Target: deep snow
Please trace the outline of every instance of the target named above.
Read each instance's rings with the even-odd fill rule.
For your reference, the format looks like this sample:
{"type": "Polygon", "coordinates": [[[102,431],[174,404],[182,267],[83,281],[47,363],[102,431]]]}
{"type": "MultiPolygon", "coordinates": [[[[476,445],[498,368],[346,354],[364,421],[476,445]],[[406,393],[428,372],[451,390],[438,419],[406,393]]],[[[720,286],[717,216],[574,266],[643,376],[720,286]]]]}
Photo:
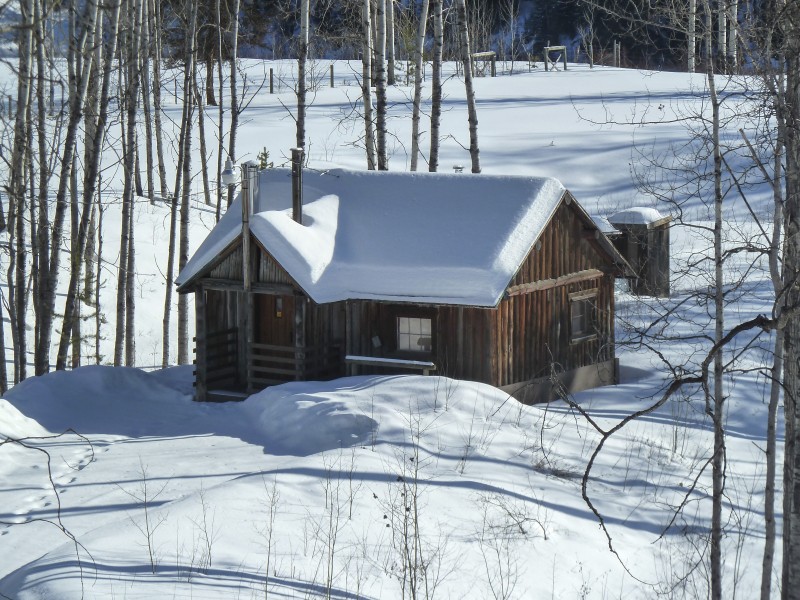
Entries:
{"type": "MultiPolygon", "coordinates": [[[[0,434],[28,442],[0,446],[0,591],[11,598],[174,598],[345,597],[396,598],[402,595],[404,542],[415,540],[412,514],[420,525],[418,574],[440,598],[651,598],[657,593],[695,598],[704,589],[710,477],[704,473],[683,512],[670,528],[672,513],[711,454],[711,437],[701,395],[690,391],[612,437],[593,470],[588,492],[606,520],[619,560],[580,495],[580,477],[598,436],[584,419],[562,403],[527,408],[488,386],[433,377],[348,378],[328,383],[294,383],[261,392],[239,404],[193,404],[189,367],[150,372],[122,368],[88,367],[24,381],[0,400],[0,434]],[[60,520],[77,545],[52,522],[60,520]]],[[[568,72],[533,71],[476,80],[483,172],[558,178],[590,212],[602,217],[636,205],[670,213],[672,208],[638,192],[632,178],[655,173],[645,158],[675,155],[688,134],[679,118],[703,108],[703,77],[571,65],[568,72]]],[[[726,597],[754,598],[760,582],[767,379],[753,370],[761,360],[747,355],[743,371],[729,378],[725,563],[726,597]]],[[[359,124],[352,111],[360,65],[337,62],[337,88],[318,87],[308,118],[310,168],[364,167],[359,124]]],[[[291,63],[244,62],[250,95],[239,136],[240,160],[254,159],[269,139],[270,157],[280,163],[294,142],[293,122],[282,104],[291,105],[291,63]],[[271,65],[283,83],[274,97],[252,86],[271,65]]],[[[141,200],[136,213],[138,282],[137,363],[145,366],[159,363],[167,219],[166,207],[141,200]]],[[[665,384],[663,364],[645,349],[620,350],[624,383],[579,394],[576,399],[603,428],[650,403],[665,384]]],[[[680,304],[682,320],[671,322],[670,334],[700,334],[708,320],[706,307],[687,301],[686,293],[706,285],[709,271],[700,267],[673,276],[675,294],[666,303],[634,300],[620,288],[618,296],[618,340],[627,340],[626,328],[680,304]]],[[[745,274],[745,286],[731,290],[730,323],[771,309],[770,283],[763,270],[748,270],[748,258],[738,254],[729,264],[729,281],[745,274]]],[[[461,84],[455,76],[447,81],[441,166],[468,163],[466,115],[461,84]]],[[[410,126],[409,87],[391,89],[392,169],[405,169],[410,126]]],[[[676,225],[672,230],[673,270],[708,250],[707,236],[701,229],[676,225]]],[[[728,244],[754,233],[750,210],[733,196],[725,207],[728,244]]],[[[707,343],[701,339],[656,347],[673,362],[700,356],[707,343]]],[[[192,249],[196,248],[213,225],[213,212],[194,199],[192,249]]],[[[112,280],[119,208],[112,204],[106,216],[107,277],[112,280]]],[[[692,196],[683,216],[695,226],[708,226],[709,208],[692,196]]],[[[768,189],[750,189],[749,201],[759,215],[769,215],[768,189]]],[[[103,291],[106,306],[114,306],[110,282],[103,291]]],[[[722,88],[735,98],[739,87],[722,88]]]]}

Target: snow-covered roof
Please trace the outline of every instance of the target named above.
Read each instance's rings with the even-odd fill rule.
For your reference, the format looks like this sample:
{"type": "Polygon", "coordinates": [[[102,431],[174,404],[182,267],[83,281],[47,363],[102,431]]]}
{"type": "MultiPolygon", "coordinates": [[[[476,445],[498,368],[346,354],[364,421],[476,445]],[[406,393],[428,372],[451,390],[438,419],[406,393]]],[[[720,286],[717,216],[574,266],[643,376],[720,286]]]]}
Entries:
{"type": "Polygon", "coordinates": [[[591,215],[592,220],[597,228],[605,235],[618,234],[619,232],[609,221],[609,220],[606,216],[591,215]]]}
{"type": "MultiPolygon", "coordinates": [[[[270,169],[260,172],[259,190],[250,224],[251,233],[294,280],[317,303],[359,299],[482,306],[495,306],[557,207],[566,190],[556,179],[537,177],[332,170],[324,172],[306,171],[303,176],[303,224],[291,220],[291,171],[286,169],[270,169]]],[[[177,283],[182,287],[204,272],[241,231],[241,206],[238,199],[207,237],[179,275],[177,283]]]]}
{"type": "Polygon", "coordinates": [[[617,212],[608,218],[611,224],[630,225],[651,225],[669,218],[663,216],[657,209],[648,207],[633,207],[617,212]]]}

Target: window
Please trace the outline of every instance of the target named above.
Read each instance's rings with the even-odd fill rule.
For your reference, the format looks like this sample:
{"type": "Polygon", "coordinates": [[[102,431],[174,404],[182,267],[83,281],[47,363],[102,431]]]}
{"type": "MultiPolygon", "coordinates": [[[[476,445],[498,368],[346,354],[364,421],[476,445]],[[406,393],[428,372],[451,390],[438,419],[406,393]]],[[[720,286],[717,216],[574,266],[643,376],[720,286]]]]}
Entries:
{"type": "Polygon", "coordinates": [[[431,319],[427,318],[405,317],[397,317],[397,351],[415,352],[419,353],[424,352],[429,353],[432,349],[432,334],[431,319]]]}
{"type": "Polygon", "coordinates": [[[596,290],[576,293],[570,296],[571,321],[570,333],[572,341],[581,341],[593,338],[597,335],[596,318],[596,290]]]}

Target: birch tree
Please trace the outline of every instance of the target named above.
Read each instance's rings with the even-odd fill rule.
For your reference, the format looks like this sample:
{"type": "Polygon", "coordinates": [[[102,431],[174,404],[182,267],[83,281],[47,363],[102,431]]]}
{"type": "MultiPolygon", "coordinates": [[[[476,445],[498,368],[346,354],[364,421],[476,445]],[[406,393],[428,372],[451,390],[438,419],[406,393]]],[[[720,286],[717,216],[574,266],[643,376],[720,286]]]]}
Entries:
{"type": "Polygon", "coordinates": [[[785,333],[784,380],[785,434],[783,487],[784,491],[782,599],[795,598],[800,588],[800,438],[800,412],[797,408],[797,400],[800,396],[800,314],[796,307],[800,306],[800,200],[800,5],[796,2],[777,0],[775,6],[780,31],[784,41],[785,103],[781,103],[786,125],[785,146],[785,231],[786,241],[784,261],[785,310],[792,310],[785,333]]]}
{"type": "Polygon", "coordinates": [[[420,151],[419,146],[420,130],[420,113],[422,94],[422,77],[425,41],[426,37],[426,27],[428,18],[429,0],[423,0],[419,19],[418,32],[416,39],[415,49],[414,82],[414,91],[412,113],[412,130],[410,171],[417,171],[418,157],[420,151]]]}
{"type": "Polygon", "coordinates": [[[297,100],[296,135],[296,148],[305,148],[306,133],[305,124],[307,95],[306,82],[306,69],[308,56],[309,36],[309,6],[310,0],[301,0],[300,31],[300,37],[298,41],[298,60],[297,100]]]}
{"type": "Polygon", "coordinates": [[[434,26],[434,42],[432,66],[431,89],[430,143],[429,162],[429,171],[434,172],[438,171],[440,135],[440,128],[442,96],[442,63],[444,38],[443,13],[443,0],[430,0],[433,14],[434,26]]]}
{"type": "Polygon", "coordinates": [[[368,169],[373,170],[377,167],[375,141],[375,132],[373,116],[372,95],[372,55],[373,51],[372,38],[371,0],[362,0],[362,32],[363,38],[362,61],[362,77],[361,84],[365,130],[364,141],[368,169]]]}
{"type": "Polygon", "coordinates": [[[15,282],[15,277],[25,265],[24,244],[20,239],[24,231],[24,214],[26,210],[26,193],[25,166],[28,149],[29,114],[28,109],[32,91],[32,70],[34,5],[33,0],[22,0],[20,4],[20,22],[16,106],[12,149],[9,178],[6,189],[9,205],[7,222],[9,227],[11,256],[8,274],[9,302],[9,312],[11,331],[14,348],[14,383],[18,382],[20,375],[25,375],[25,345],[21,338],[24,334],[24,321],[16,309],[21,300],[17,298],[18,289],[22,294],[25,286],[20,290],[19,279],[15,282]]]}
{"type": "Polygon", "coordinates": [[[387,92],[386,69],[386,0],[376,0],[377,32],[377,37],[375,45],[376,101],[376,143],[377,165],[378,170],[388,170],[387,141],[387,92]]]}
{"type": "MultiPolygon", "coordinates": [[[[188,25],[187,36],[187,46],[189,50],[184,66],[186,72],[184,80],[186,85],[185,101],[189,103],[188,113],[189,117],[185,125],[188,129],[184,135],[184,154],[182,168],[182,189],[180,209],[180,231],[179,240],[178,271],[182,271],[189,259],[189,210],[191,175],[191,113],[194,107],[192,89],[192,83],[195,77],[196,61],[195,61],[197,18],[197,4],[191,0],[187,0],[188,25]]],[[[187,364],[189,360],[189,318],[188,295],[180,294],[178,300],[178,323],[177,355],[178,364],[187,364]]],[[[174,285],[170,280],[169,285],[174,285]]]]}
{"type": "Polygon", "coordinates": [[[69,39],[69,52],[86,57],[80,69],[71,74],[68,112],[60,159],[60,167],[55,202],[55,212],[51,227],[48,257],[43,254],[39,256],[38,288],[40,299],[37,313],[38,325],[36,345],[34,353],[35,369],[37,375],[46,373],[50,367],[49,355],[54,323],[56,293],[60,270],[62,242],[64,238],[64,224],[68,208],[67,197],[68,187],[71,179],[79,129],[83,116],[83,111],[87,95],[93,56],[91,49],[94,39],[94,31],[98,10],[97,2],[90,1],[85,4],[81,13],[81,24],[75,37],[69,39]]]}
{"type": "Polygon", "coordinates": [[[465,0],[456,0],[457,15],[460,49],[459,54],[463,67],[463,71],[467,105],[470,143],[469,150],[471,161],[471,173],[481,173],[477,130],[478,122],[473,79],[469,32],[465,0]]]}

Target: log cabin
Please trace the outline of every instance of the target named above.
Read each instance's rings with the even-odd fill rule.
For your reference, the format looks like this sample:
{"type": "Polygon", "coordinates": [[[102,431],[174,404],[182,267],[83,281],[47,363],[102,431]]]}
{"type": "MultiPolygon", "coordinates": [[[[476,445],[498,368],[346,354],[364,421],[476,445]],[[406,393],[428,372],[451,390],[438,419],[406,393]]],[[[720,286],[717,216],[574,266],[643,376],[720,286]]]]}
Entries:
{"type": "Polygon", "coordinates": [[[614,326],[614,278],[630,274],[630,267],[571,194],[554,178],[516,176],[335,170],[302,172],[297,160],[292,169],[257,169],[254,164],[242,166],[242,192],[178,275],[178,293],[194,293],[196,318],[195,384],[196,400],[226,400],[288,381],[330,379],[352,374],[427,373],[491,384],[528,403],[553,399],[560,394],[618,382],[614,326]]]}

